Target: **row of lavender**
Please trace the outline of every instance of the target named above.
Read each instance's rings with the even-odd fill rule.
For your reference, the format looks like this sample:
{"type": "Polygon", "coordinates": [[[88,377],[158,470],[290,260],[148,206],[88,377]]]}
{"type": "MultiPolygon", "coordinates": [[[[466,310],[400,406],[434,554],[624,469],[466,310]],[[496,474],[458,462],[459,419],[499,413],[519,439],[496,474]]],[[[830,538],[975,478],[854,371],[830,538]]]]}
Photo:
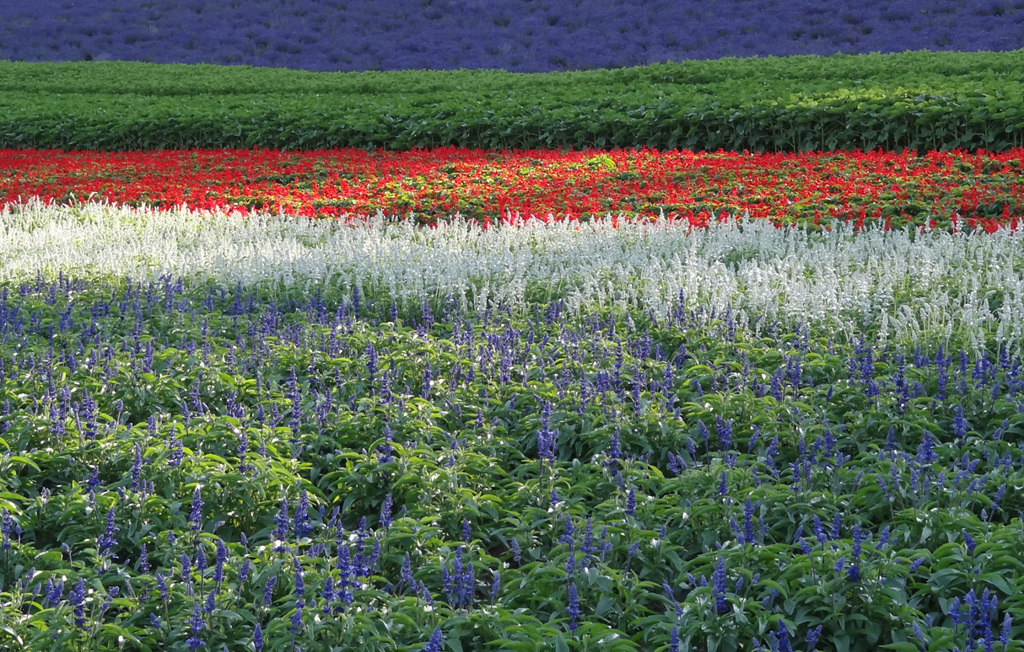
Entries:
{"type": "Polygon", "coordinates": [[[1002,51],[1024,48],[1024,2],[1020,0],[906,0],[896,3],[879,0],[824,5],[814,0],[718,0],[710,2],[555,2],[524,0],[382,3],[371,0],[260,0],[256,2],[188,0],[147,4],[122,0],[45,0],[36,3],[0,3],[0,59],[35,61],[124,60],[166,63],[240,64],[326,71],[483,68],[527,72],[623,67],[688,59],[927,50],[1002,51]]]}
{"type": "Polygon", "coordinates": [[[524,314],[495,309],[469,314],[450,300],[412,310],[360,291],[268,294],[242,288],[199,290],[169,276],[150,282],[81,280],[60,277],[8,285],[0,297],[0,431],[3,441],[0,641],[24,649],[426,649],[564,649],[729,650],[1020,649],[1024,604],[1018,584],[1022,556],[1024,365],[1005,348],[977,353],[946,349],[929,339],[910,349],[875,345],[871,333],[852,343],[804,326],[770,325],[759,337],[724,313],[680,301],[661,314],[614,310],[566,311],[564,302],[540,302],[524,314]]]}

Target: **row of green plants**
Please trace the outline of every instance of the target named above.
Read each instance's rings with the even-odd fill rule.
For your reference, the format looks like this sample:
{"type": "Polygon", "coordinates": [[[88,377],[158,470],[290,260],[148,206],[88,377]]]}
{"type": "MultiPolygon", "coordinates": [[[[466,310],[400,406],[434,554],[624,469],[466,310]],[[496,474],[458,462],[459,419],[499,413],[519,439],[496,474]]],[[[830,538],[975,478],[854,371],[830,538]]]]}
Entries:
{"type": "Polygon", "coordinates": [[[998,151],[1024,145],[1023,51],[995,53],[932,53],[696,61],[613,70],[517,75],[503,71],[416,71],[349,73],[315,73],[268,69],[128,63],[0,63],[0,147],[120,150],[141,149],[247,147],[310,149],[341,147],[405,149],[451,145],[487,149],[654,147],[665,149],[779,151],[853,149],[986,149],[998,151]]]}

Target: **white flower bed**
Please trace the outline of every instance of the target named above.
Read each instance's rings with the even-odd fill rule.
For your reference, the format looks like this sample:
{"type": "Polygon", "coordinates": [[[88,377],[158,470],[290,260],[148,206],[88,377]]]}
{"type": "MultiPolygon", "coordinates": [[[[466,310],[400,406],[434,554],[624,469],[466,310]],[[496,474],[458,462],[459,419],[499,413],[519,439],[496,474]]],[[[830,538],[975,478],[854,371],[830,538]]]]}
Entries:
{"type": "Polygon", "coordinates": [[[451,296],[472,310],[500,304],[516,310],[535,302],[562,299],[570,311],[593,306],[644,309],[664,316],[683,292],[688,306],[722,310],[730,307],[741,323],[765,326],[774,321],[822,326],[852,338],[867,330],[886,340],[908,344],[924,336],[946,342],[954,337],[972,349],[994,343],[1019,352],[1024,338],[1024,251],[1020,235],[1005,231],[989,235],[868,231],[856,235],[846,226],[829,233],[777,229],[764,222],[744,221],[694,231],[666,221],[646,224],[566,223],[528,222],[516,227],[483,229],[459,219],[432,230],[389,221],[380,215],[346,224],[276,216],[247,217],[196,212],[143,210],[96,204],[70,208],[32,202],[0,210],[0,282],[17,282],[41,274],[95,274],[143,279],[168,274],[203,283],[312,287],[320,283],[360,286],[367,293],[384,293],[406,306],[451,296]]]}

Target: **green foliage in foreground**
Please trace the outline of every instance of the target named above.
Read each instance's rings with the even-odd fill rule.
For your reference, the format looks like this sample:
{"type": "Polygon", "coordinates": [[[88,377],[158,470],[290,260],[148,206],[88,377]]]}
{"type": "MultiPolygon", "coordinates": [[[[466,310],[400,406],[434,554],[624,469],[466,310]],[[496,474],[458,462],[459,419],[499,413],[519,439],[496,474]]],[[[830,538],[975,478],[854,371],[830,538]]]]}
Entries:
{"type": "Polygon", "coordinates": [[[922,343],[919,351],[841,345],[801,328],[756,339],[725,315],[675,308],[665,315],[595,314],[568,320],[557,303],[538,306],[532,317],[460,314],[450,306],[398,315],[386,299],[352,295],[272,300],[251,292],[187,292],[176,282],[99,284],[63,279],[8,287],[0,296],[0,507],[0,640],[5,648],[45,650],[143,649],[320,650],[667,650],[724,651],[766,648],[834,651],[974,649],[992,639],[1000,650],[1019,650],[1024,625],[1022,500],[1024,415],[1021,362],[998,352],[975,358],[922,343]],[[436,630],[440,648],[423,648],[436,630]]]}
{"type": "Polygon", "coordinates": [[[0,62],[0,147],[124,150],[135,149],[249,147],[308,149],[340,147],[408,149],[451,145],[494,149],[639,147],[772,151],[860,149],[1007,149],[1024,143],[1024,51],[997,53],[912,53],[695,61],[625,69],[541,74],[516,74],[499,71],[437,71],[318,73],[275,69],[98,62],[52,64],[0,62]]]}

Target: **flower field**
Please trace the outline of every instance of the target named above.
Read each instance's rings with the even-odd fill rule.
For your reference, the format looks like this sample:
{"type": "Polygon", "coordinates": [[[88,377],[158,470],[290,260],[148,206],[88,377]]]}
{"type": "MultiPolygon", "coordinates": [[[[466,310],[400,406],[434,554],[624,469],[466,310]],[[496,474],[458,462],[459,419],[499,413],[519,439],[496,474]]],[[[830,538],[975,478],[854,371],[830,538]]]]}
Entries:
{"type": "MultiPolygon", "coordinates": [[[[612,170],[639,164],[622,152],[551,155],[547,164],[456,152],[353,157],[349,167],[323,165],[324,155],[251,154],[285,161],[253,171],[277,182],[243,183],[247,153],[77,154],[6,152],[8,170],[63,203],[11,203],[0,216],[3,437],[3,638],[28,649],[432,649],[871,650],[1019,649],[1022,478],[1024,255],[1006,209],[977,228],[892,228],[891,220],[813,219],[789,210],[741,220],[652,217],[639,211],[610,218],[509,221],[452,217],[427,228],[387,218],[301,219],[246,210],[245,197],[287,197],[308,214],[317,200],[302,183],[322,169],[372,188],[407,177],[433,189],[452,171],[467,199],[494,186],[500,170],[541,169],[546,201],[557,178],[622,189],[612,170]],[[139,201],[154,187],[177,199],[198,186],[234,200],[212,212],[72,202],[87,188],[108,200],[139,201]],[[186,164],[208,169],[212,179],[187,182],[186,164]]],[[[1013,155],[835,156],[862,185],[959,212],[965,197],[1019,197],[1013,155]],[[963,181],[940,191],[940,164],[963,181]]],[[[765,191],[800,190],[826,204],[813,156],[757,160],[765,191]]],[[[702,179],[757,177],[736,170],[749,156],[678,155],[702,179]]],[[[869,211],[874,205],[863,190],[849,201],[869,211]]]]}
{"type": "Polygon", "coordinates": [[[1020,48],[1021,0],[839,3],[716,0],[710,3],[417,2],[400,11],[362,0],[41,3],[0,11],[0,60],[0,639],[0,650],[339,651],[1024,652],[1024,149],[1020,149],[1020,52],[876,54],[910,47],[964,51],[1020,48]],[[283,66],[280,70],[122,63],[126,60],[283,66]]]}

